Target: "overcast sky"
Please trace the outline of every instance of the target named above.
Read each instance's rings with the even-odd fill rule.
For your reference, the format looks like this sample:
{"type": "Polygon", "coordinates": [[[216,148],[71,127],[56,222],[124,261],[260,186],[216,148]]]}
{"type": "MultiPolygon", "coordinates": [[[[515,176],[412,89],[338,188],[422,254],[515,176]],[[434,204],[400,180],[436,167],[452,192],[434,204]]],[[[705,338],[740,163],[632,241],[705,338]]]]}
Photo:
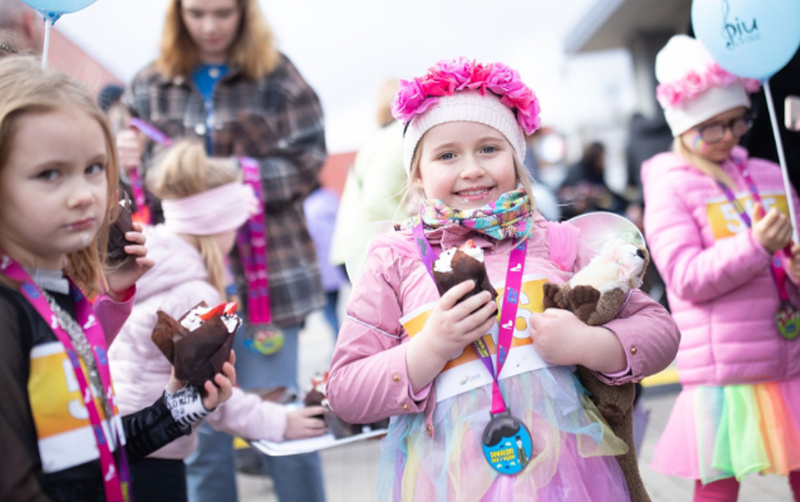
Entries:
{"type": "MultiPolygon", "coordinates": [[[[633,88],[629,57],[621,52],[565,59],[562,49],[564,36],[595,0],[429,0],[259,0],[264,12],[276,34],[281,50],[288,55],[319,94],[325,109],[328,145],[331,153],[357,149],[374,128],[374,104],[380,83],[387,78],[417,76],[437,60],[462,55],[482,61],[501,61],[519,70],[523,79],[539,95],[545,123],[573,129],[581,122],[603,122],[609,115],[626,111],[632,106],[633,88]]],[[[100,0],[82,11],[65,16],[57,24],[58,28],[84,50],[125,81],[155,57],[167,0],[100,0]]]]}

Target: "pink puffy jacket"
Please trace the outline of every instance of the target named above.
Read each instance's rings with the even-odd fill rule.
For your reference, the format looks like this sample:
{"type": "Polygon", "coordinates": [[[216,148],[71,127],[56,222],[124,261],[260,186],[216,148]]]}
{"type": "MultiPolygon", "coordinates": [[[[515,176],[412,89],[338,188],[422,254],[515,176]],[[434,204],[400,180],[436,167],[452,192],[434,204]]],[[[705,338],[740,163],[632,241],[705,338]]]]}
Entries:
{"type": "MultiPolygon", "coordinates": [[[[219,293],[206,281],[207,273],[199,252],[187,243],[161,226],[145,229],[149,254],[156,262],[156,266],[137,282],[137,292],[132,312],[108,352],[119,407],[122,415],[132,413],[152,404],[162,393],[169,379],[171,365],[151,340],[152,330],[156,323],[156,313],[159,309],[176,319],[202,300],[216,306],[220,301],[219,293]]],[[[232,397],[205,419],[214,429],[249,439],[263,439],[281,442],[286,426],[286,408],[235,388],[232,397]]],[[[197,447],[197,438],[194,432],[189,436],[179,438],[150,456],[155,458],[184,459],[197,447]]]]}
{"type": "MultiPolygon", "coordinates": [[[[800,376],[800,340],[788,341],[779,336],[774,318],[779,305],[779,296],[769,270],[771,255],[756,241],[716,182],[674,153],[662,153],[644,163],[642,169],[645,203],[645,229],[653,260],[665,281],[672,314],[683,334],[676,362],[682,384],[720,385],[781,380],[800,376]]],[[[738,147],[731,153],[750,173],[767,208],[774,204],[787,208],[779,166],[764,160],[747,158],[747,151],[738,147]]],[[[751,212],[753,201],[736,164],[730,159],[721,166],[739,187],[736,194],[751,212]]],[[[800,306],[796,285],[786,280],[792,304],[800,306]]],[[[800,213],[797,196],[792,192],[792,200],[796,211],[800,213]]]]}
{"type": "MultiPolygon", "coordinates": [[[[432,417],[436,404],[435,392],[431,384],[414,395],[409,382],[406,363],[406,350],[410,337],[399,320],[405,315],[440,298],[439,294],[417,253],[413,238],[408,231],[377,238],[372,244],[364,273],[354,287],[345,320],[341,327],[331,366],[328,387],[329,403],[339,416],[353,423],[369,423],[394,415],[425,412],[427,433],[434,436],[432,417]]],[[[639,380],[664,368],[672,361],[677,350],[680,333],[666,310],[637,289],[616,318],[604,326],[617,336],[627,355],[630,371],[620,376],[598,375],[611,386],[639,380]]],[[[554,238],[543,218],[538,217],[528,242],[525,273],[539,273],[555,284],[563,284],[595,254],[582,242],[562,251],[566,256],[554,256],[550,248],[554,238]]],[[[510,239],[499,241],[485,237],[461,226],[450,225],[425,234],[438,254],[471,238],[475,245],[484,249],[487,272],[493,283],[502,283],[513,243],[510,239]]]]}

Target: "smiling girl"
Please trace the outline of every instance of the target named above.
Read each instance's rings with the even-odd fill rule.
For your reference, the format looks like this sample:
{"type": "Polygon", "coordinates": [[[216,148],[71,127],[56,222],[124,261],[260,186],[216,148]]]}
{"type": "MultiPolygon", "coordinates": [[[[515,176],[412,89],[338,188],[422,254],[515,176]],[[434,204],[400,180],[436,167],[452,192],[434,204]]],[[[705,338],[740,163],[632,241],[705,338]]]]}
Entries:
{"type": "Polygon", "coordinates": [[[683,336],[676,361],[682,388],[656,451],[652,467],[658,471],[695,480],[695,501],[736,501],[741,480],[750,473],[768,473],[789,476],[796,500],[800,500],[800,339],[800,299],[796,286],[800,273],[800,247],[796,244],[786,253],[793,231],[787,214],[790,203],[800,212],[800,204],[795,193],[785,194],[779,167],[771,162],[749,157],[746,150],[736,145],[752,124],[748,94],[758,89],[758,82],[740,79],[722,70],[699,41],[685,36],[674,36],[657,56],[658,97],[674,137],[673,151],[657,155],[642,165],[645,203],[644,222],[653,260],[665,281],[669,302],[683,336]]]}
{"type": "Polygon", "coordinates": [[[637,290],[615,320],[604,326],[589,327],[568,311],[555,309],[542,312],[542,284],[547,280],[561,285],[593,256],[573,232],[561,242],[558,224],[549,224],[535,211],[526,170],[521,161],[525,154],[524,136],[539,128],[539,102],[516,71],[500,63],[483,65],[462,58],[438,63],[423,77],[401,82],[393,111],[405,124],[403,155],[410,188],[425,199],[418,216],[405,224],[401,230],[373,241],[362,277],[356,282],[334,354],[328,386],[329,403],[336,413],[352,423],[369,423],[392,416],[388,434],[382,445],[378,499],[385,501],[485,501],[512,500],[629,501],[625,480],[614,455],[624,452],[624,444],[608,429],[576,380],[572,365],[581,364],[596,371],[605,382],[615,385],[642,378],[668,365],[677,348],[678,332],[667,311],[637,290]],[[501,294],[498,306],[487,290],[471,296],[474,281],[464,281],[440,296],[430,272],[432,256],[468,242],[481,250],[490,281],[501,294]]]}

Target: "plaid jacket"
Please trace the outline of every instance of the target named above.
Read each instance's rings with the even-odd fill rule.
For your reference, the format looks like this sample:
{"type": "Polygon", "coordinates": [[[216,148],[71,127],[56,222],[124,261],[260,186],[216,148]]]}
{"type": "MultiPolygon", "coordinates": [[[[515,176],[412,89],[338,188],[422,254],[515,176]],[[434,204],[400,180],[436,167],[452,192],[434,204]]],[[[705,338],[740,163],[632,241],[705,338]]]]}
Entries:
{"type": "MultiPolygon", "coordinates": [[[[300,323],[311,311],[325,304],[313,242],[307,230],[302,205],[304,198],[318,186],[318,174],[326,158],[322,110],[318,97],[288,58],[282,55],[277,68],[259,81],[248,80],[233,69],[215,86],[213,116],[209,124],[213,156],[243,155],[254,158],[260,163],[267,228],[268,270],[272,316],[275,323],[283,327],[300,323]]],[[[193,138],[204,141],[208,130],[204,100],[190,78],[177,77],[170,79],[159,73],[150,65],[135,77],[124,98],[140,117],[174,139],[193,138]]],[[[145,149],[143,164],[145,175],[154,155],[161,147],[150,142],[145,149]]],[[[247,287],[240,268],[235,265],[240,296],[245,296],[247,287]]],[[[160,218],[160,204],[153,199],[151,210],[155,218],[160,218]]]]}

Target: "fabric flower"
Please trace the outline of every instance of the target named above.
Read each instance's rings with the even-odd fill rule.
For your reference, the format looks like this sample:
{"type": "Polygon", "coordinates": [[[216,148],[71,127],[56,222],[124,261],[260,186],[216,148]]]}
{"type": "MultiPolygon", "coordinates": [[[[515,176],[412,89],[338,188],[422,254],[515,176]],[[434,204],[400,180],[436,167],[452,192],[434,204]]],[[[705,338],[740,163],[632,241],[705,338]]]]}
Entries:
{"type": "Polygon", "coordinates": [[[472,64],[466,57],[461,57],[448,60],[444,60],[437,62],[428,72],[451,78],[455,84],[454,91],[461,91],[469,84],[472,73],[472,64]]]}
{"type": "Polygon", "coordinates": [[[485,96],[487,80],[491,74],[493,65],[485,65],[473,62],[472,71],[469,84],[465,87],[472,90],[478,90],[483,95],[485,96]]]}
{"type": "Polygon", "coordinates": [[[429,73],[426,76],[419,80],[425,94],[429,96],[443,96],[452,95],[456,86],[456,81],[451,74],[429,73]]]}
{"type": "Polygon", "coordinates": [[[501,96],[515,92],[527,88],[522,82],[518,72],[501,63],[496,63],[492,65],[490,73],[486,81],[486,85],[489,90],[501,96]]]}
{"type": "Polygon", "coordinates": [[[756,79],[743,79],[743,83],[746,91],[749,93],[754,93],[759,91],[761,87],[760,81],[756,79]]]}
{"type": "Polygon", "coordinates": [[[683,87],[685,91],[686,96],[690,98],[702,93],[706,89],[707,83],[706,78],[695,70],[690,70],[682,80],[683,87]]]}
{"type": "Polygon", "coordinates": [[[656,97],[660,104],[665,108],[670,108],[676,106],[682,99],[682,95],[672,84],[660,84],[656,90],[656,97]]]}
{"type": "Polygon", "coordinates": [[[403,122],[404,124],[408,122],[414,114],[421,113],[418,109],[426,99],[424,90],[419,80],[415,78],[409,81],[400,79],[398,92],[392,106],[392,113],[395,118],[403,122]]]}
{"type": "Polygon", "coordinates": [[[523,83],[517,71],[501,63],[483,64],[461,57],[453,59],[440,61],[430,68],[424,77],[400,81],[398,93],[392,106],[392,113],[395,118],[406,124],[416,115],[423,113],[438,102],[440,96],[450,96],[457,92],[465,90],[476,90],[484,95],[487,89],[500,97],[502,103],[514,111],[519,125],[527,134],[531,134],[541,125],[539,102],[532,90],[523,83]]]}

